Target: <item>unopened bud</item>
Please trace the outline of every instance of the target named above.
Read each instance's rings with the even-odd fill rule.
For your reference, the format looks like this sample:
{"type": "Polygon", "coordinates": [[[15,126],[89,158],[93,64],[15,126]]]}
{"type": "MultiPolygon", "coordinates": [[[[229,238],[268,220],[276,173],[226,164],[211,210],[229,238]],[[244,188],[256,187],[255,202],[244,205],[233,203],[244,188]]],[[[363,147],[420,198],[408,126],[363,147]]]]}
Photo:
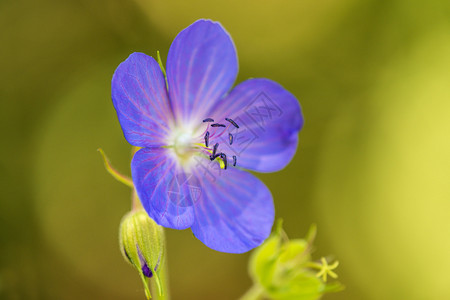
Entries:
{"type": "Polygon", "coordinates": [[[132,211],[126,214],[121,221],[119,233],[120,249],[126,261],[127,261],[137,269],[143,282],[147,299],[151,298],[150,290],[148,286],[147,279],[154,280],[158,288],[158,292],[161,297],[163,293],[160,273],[162,264],[163,266],[165,242],[164,237],[163,228],[154,222],[142,208],[141,210],[132,211]]]}
{"type": "Polygon", "coordinates": [[[287,236],[282,229],[282,223],[279,221],[273,234],[258,248],[253,252],[250,262],[250,274],[253,279],[255,284],[262,292],[263,297],[271,299],[295,299],[314,300],[319,299],[324,293],[340,291],[343,287],[339,282],[326,283],[326,275],[336,278],[337,276],[333,271],[337,266],[337,262],[329,266],[324,258],[322,264],[311,261],[311,253],[312,245],[316,232],[315,226],[312,226],[308,235],[305,239],[297,239],[289,240],[287,236]]]}

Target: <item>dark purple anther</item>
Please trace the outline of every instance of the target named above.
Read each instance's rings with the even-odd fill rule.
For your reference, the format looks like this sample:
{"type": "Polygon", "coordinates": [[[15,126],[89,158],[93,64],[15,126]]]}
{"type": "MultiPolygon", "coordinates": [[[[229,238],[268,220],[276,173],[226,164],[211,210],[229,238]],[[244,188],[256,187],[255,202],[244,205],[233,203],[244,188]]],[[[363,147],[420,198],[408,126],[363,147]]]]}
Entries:
{"type": "Polygon", "coordinates": [[[207,131],[204,138],[205,142],[205,147],[208,147],[209,145],[209,135],[210,135],[209,131],[207,131]]]}
{"type": "Polygon", "coordinates": [[[236,166],[237,160],[237,158],[234,154],[233,156],[233,166],[236,166]]]}
{"type": "Polygon", "coordinates": [[[211,124],[211,127],[226,127],[226,125],[218,123],[213,123],[215,124],[211,124]]]}
{"type": "Polygon", "coordinates": [[[224,169],[227,169],[227,159],[226,154],[222,153],[220,153],[220,157],[221,157],[224,163],[224,169]]]}
{"type": "Polygon", "coordinates": [[[225,118],[225,120],[229,122],[234,126],[237,128],[239,128],[238,124],[236,122],[229,118],[225,118]]]}
{"type": "Polygon", "coordinates": [[[215,121],[211,118],[207,118],[202,121],[204,122],[213,122],[215,121]]]}
{"type": "Polygon", "coordinates": [[[229,144],[232,145],[233,143],[233,136],[230,132],[229,134],[229,144]]]}
{"type": "Polygon", "coordinates": [[[210,160],[212,161],[218,157],[220,156],[220,154],[216,154],[213,156],[214,155],[210,155],[210,160]]]}
{"type": "Polygon", "coordinates": [[[217,149],[219,145],[220,144],[216,143],[213,148],[213,151],[211,157],[214,157],[216,155],[217,149]]]}

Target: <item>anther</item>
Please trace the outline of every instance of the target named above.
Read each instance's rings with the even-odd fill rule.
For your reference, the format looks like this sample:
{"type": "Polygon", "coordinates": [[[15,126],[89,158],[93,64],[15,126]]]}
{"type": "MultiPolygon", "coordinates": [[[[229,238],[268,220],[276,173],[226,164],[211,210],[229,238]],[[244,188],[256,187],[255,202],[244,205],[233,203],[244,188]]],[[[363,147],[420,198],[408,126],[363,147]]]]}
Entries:
{"type": "Polygon", "coordinates": [[[229,144],[232,145],[233,141],[233,136],[230,132],[229,134],[229,144]]]}
{"type": "Polygon", "coordinates": [[[219,143],[216,143],[213,148],[213,151],[211,155],[213,158],[216,154],[216,152],[219,145],[219,143]]]}
{"type": "Polygon", "coordinates": [[[233,156],[233,166],[236,166],[237,160],[237,158],[234,154],[233,156]]]}
{"type": "Polygon", "coordinates": [[[213,122],[215,121],[211,118],[207,118],[202,121],[204,122],[213,122]]]}
{"type": "Polygon", "coordinates": [[[239,128],[238,124],[236,122],[229,118],[225,118],[225,120],[229,122],[234,126],[237,128],[239,128]]]}
{"type": "Polygon", "coordinates": [[[226,154],[222,153],[220,153],[220,156],[224,163],[224,169],[227,169],[227,159],[226,154]]]}
{"type": "Polygon", "coordinates": [[[208,147],[209,143],[209,135],[210,135],[209,131],[207,131],[204,137],[205,143],[205,147],[208,147]]]}
{"type": "Polygon", "coordinates": [[[213,123],[215,124],[211,124],[211,127],[226,127],[226,125],[218,123],[213,123]]]}
{"type": "Polygon", "coordinates": [[[213,156],[214,155],[210,155],[210,160],[212,161],[216,159],[216,158],[220,156],[220,154],[216,154],[213,156]]]}

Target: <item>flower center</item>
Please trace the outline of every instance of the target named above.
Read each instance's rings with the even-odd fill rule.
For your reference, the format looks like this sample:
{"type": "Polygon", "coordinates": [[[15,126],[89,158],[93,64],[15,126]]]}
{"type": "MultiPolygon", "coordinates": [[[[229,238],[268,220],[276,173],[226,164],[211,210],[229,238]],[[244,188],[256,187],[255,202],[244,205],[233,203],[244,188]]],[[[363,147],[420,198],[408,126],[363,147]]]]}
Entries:
{"type": "Polygon", "coordinates": [[[225,118],[227,125],[220,123],[215,123],[213,118],[207,118],[203,120],[203,124],[207,125],[205,130],[200,134],[194,134],[193,131],[187,130],[176,132],[170,140],[168,147],[173,148],[174,153],[181,164],[185,166],[190,164],[194,155],[198,155],[203,156],[211,161],[217,161],[222,169],[227,169],[229,163],[236,167],[237,157],[234,155],[229,157],[219,148],[220,144],[226,143],[231,147],[234,141],[234,136],[230,130],[230,126],[235,129],[239,128],[238,124],[231,119],[225,118]]]}
{"type": "Polygon", "coordinates": [[[176,159],[182,166],[187,167],[192,161],[193,156],[198,152],[197,147],[195,143],[196,138],[191,130],[178,130],[173,133],[172,137],[168,142],[168,148],[171,148],[173,152],[172,152],[176,159]]]}
{"type": "Polygon", "coordinates": [[[185,156],[189,154],[189,152],[192,152],[192,144],[191,146],[192,137],[190,134],[186,133],[181,133],[175,138],[174,145],[175,152],[180,156],[185,156]]]}

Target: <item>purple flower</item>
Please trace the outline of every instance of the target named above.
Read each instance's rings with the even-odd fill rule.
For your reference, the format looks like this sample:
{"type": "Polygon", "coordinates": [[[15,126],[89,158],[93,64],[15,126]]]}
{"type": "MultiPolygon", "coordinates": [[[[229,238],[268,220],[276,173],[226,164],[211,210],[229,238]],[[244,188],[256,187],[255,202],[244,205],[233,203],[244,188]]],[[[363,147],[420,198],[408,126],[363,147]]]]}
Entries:
{"type": "Polygon", "coordinates": [[[167,87],[164,74],[155,59],[142,53],[133,53],[116,69],[112,81],[112,99],[126,139],[132,145],[142,147],[135,155],[131,163],[133,181],[142,203],[149,216],[162,226],[177,229],[191,228],[195,236],[210,248],[223,252],[236,253],[245,252],[259,245],[269,236],[274,219],[274,208],[271,193],[262,182],[246,170],[261,172],[275,172],[285,167],[295,154],[298,141],[298,133],[304,123],[298,100],[278,84],[267,79],[249,79],[230,90],[238,74],[238,65],[235,47],[229,35],[219,23],[208,20],[198,20],[178,34],[171,46],[167,58],[167,87]]]}

